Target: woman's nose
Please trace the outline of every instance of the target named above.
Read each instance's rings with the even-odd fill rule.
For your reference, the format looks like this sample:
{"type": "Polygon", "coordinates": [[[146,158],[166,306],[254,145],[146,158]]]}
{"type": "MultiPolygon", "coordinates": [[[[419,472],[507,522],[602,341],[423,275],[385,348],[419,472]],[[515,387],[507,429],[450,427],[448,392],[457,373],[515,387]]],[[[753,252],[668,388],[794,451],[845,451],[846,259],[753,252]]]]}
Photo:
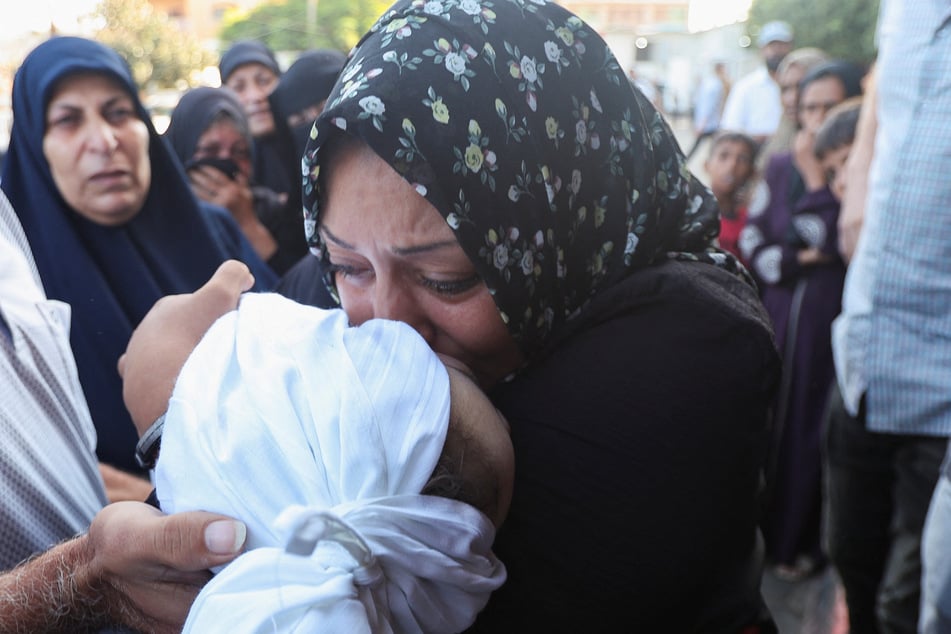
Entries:
{"type": "Polygon", "coordinates": [[[104,120],[100,119],[96,119],[89,123],[87,131],[87,143],[90,149],[106,154],[110,154],[118,147],[118,139],[112,126],[104,120]]]}
{"type": "Polygon", "coordinates": [[[250,101],[255,102],[266,101],[270,91],[266,88],[255,85],[248,88],[248,94],[250,101]]]}
{"type": "Polygon", "coordinates": [[[424,309],[418,302],[413,293],[401,285],[394,283],[382,283],[378,281],[375,285],[373,307],[373,317],[404,322],[409,325],[421,335],[428,343],[433,344],[435,330],[424,309]]]}

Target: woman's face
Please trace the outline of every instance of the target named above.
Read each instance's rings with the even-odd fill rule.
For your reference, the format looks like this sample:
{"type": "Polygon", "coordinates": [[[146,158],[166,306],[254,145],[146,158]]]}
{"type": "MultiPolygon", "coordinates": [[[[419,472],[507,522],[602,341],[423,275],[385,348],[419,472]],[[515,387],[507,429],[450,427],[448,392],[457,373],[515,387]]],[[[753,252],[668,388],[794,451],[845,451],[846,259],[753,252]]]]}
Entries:
{"type": "Polygon", "coordinates": [[[488,290],[442,216],[400,176],[364,144],[347,144],[336,153],[331,166],[325,166],[327,195],[319,229],[333,267],[340,301],[355,326],[375,317],[404,321],[416,329],[436,352],[454,357],[473,370],[481,386],[488,387],[521,365],[522,356],[502,320],[488,290]]]}
{"type": "Polygon", "coordinates": [[[791,64],[782,72],[778,78],[778,83],[780,87],[781,99],[784,115],[795,122],[797,113],[798,89],[798,85],[805,75],[805,68],[797,64],[791,64]]]}
{"type": "Polygon", "coordinates": [[[251,134],[255,137],[267,136],[275,131],[275,124],[268,99],[271,92],[276,88],[279,78],[270,68],[258,63],[249,63],[240,66],[231,73],[226,82],[226,86],[235,92],[246,113],[251,134]]]}
{"type": "Polygon", "coordinates": [[[211,158],[230,159],[236,164],[246,179],[250,181],[252,176],[251,148],[248,140],[231,119],[222,119],[214,122],[202,133],[197,142],[193,156],[194,159],[211,158]]]}
{"type": "Polygon", "coordinates": [[[831,108],[845,100],[845,89],[841,80],[833,76],[826,76],[810,82],[801,90],[799,102],[799,121],[802,129],[815,134],[831,108]]]}
{"type": "Polygon", "coordinates": [[[46,111],[46,129],[43,140],[43,153],[49,164],[54,182],[66,202],[81,215],[98,224],[109,226],[121,225],[129,221],[141,210],[151,185],[151,167],[149,157],[149,134],[147,126],[138,116],[132,97],[115,81],[102,75],[80,74],[65,78],[56,87],[46,111]]]}

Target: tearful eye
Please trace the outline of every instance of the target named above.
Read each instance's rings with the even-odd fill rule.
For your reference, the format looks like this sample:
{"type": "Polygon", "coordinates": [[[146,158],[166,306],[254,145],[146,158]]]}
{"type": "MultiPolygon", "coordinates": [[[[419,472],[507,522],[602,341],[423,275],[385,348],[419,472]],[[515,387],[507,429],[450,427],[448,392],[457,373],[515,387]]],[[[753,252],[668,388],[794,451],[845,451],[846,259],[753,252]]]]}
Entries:
{"type": "Polygon", "coordinates": [[[422,278],[423,285],[440,295],[449,296],[458,295],[466,292],[477,286],[481,282],[481,278],[477,273],[469,277],[458,280],[435,280],[428,278],[422,278]]]}
{"type": "Polygon", "coordinates": [[[339,279],[362,280],[371,277],[373,273],[372,269],[368,267],[361,267],[345,264],[340,264],[330,263],[328,269],[331,275],[339,279]]]}

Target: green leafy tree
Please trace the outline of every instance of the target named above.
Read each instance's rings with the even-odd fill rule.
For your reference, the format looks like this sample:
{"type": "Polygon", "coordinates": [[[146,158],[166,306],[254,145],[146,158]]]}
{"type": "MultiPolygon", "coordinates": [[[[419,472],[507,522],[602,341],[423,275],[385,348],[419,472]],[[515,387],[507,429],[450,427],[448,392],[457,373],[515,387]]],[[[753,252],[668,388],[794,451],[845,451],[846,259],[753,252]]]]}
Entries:
{"type": "Polygon", "coordinates": [[[831,56],[863,64],[869,64],[875,57],[874,35],[878,14],[879,0],[753,0],[748,23],[749,34],[754,42],[761,26],[771,20],[781,19],[790,23],[795,31],[795,47],[815,46],[825,51],[831,56]]]}
{"type": "Polygon", "coordinates": [[[391,4],[392,0],[292,0],[263,3],[249,13],[233,10],[225,14],[220,38],[225,49],[231,42],[242,39],[253,39],[262,41],[275,51],[301,51],[312,48],[332,48],[347,52],[391,4]]]}
{"type": "Polygon", "coordinates": [[[204,67],[217,63],[214,54],[202,48],[198,41],[171,22],[164,13],[154,10],[148,0],[102,0],[96,7],[91,18],[98,25],[93,38],[114,48],[129,64],[137,84],[144,89],[176,88],[180,90],[201,83],[198,74],[204,67]]]}

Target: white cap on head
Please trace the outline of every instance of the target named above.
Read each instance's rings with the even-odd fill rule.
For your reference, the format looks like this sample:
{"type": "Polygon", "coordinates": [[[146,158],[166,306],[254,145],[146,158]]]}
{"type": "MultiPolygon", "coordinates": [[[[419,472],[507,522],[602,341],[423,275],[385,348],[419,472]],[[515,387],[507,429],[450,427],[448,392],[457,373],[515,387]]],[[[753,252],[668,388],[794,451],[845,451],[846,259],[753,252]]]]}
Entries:
{"type": "Polygon", "coordinates": [[[777,41],[789,43],[793,42],[793,30],[790,24],[784,21],[776,21],[767,22],[760,30],[757,40],[757,45],[761,48],[772,42],[777,41]]]}

